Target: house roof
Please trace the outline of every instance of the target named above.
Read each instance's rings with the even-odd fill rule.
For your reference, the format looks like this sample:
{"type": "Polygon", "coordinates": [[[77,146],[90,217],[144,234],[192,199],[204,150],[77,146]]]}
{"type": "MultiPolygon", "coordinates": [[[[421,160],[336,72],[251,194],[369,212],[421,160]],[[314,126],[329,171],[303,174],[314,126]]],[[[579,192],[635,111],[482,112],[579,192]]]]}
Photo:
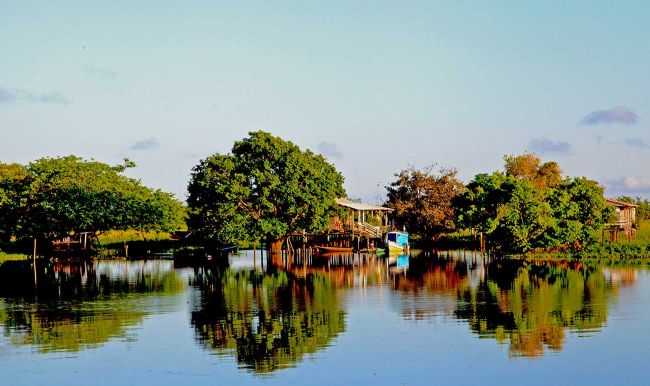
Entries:
{"type": "Polygon", "coordinates": [[[607,198],[606,201],[613,206],[618,207],[637,207],[639,206],[631,203],[613,199],[609,198],[607,198]]]}
{"type": "Polygon", "coordinates": [[[362,211],[393,211],[393,209],[381,206],[370,204],[362,203],[351,201],[347,199],[340,198],[336,200],[337,204],[341,206],[355,210],[362,211]]]}

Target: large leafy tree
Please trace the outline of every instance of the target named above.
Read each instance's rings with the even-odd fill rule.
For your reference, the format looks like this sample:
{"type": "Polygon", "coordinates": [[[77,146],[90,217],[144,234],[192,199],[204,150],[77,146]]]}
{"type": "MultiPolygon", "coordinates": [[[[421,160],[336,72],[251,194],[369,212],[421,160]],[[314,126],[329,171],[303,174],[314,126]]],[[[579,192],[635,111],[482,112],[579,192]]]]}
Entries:
{"type": "Polygon", "coordinates": [[[459,224],[465,227],[474,229],[488,236],[494,245],[507,250],[526,251],[540,246],[540,239],[547,228],[553,221],[548,204],[544,201],[542,192],[536,188],[530,180],[517,178],[497,172],[492,174],[479,174],[466,186],[466,191],[455,200],[459,224]]]}
{"type": "Polygon", "coordinates": [[[548,195],[548,200],[555,222],[551,230],[546,233],[547,245],[551,246],[568,245],[579,247],[587,243],[594,242],[597,232],[610,216],[612,208],[606,205],[603,188],[596,182],[583,177],[581,178],[565,178],[560,185],[550,191],[548,195]]]}
{"type": "Polygon", "coordinates": [[[21,201],[24,196],[26,186],[24,182],[28,175],[27,169],[23,166],[18,164],[6,164],[0,163],[0,241],[8,241],[16,233],[18,226],[19,214],[19,208],[22,203],[21,201]]]}
{"type": "Polygon", "coordinates": [[[430,167],[422,170],[412,168],[401,171],[390,185],[386,187],[388,195],[387,205],[395,210],[393,214],[394,220],[399,227],[406,227],[409,231],[418,235],[424,240],[431,241],[439,234],[454,229],[454,214],[453,199],[464,190],[464,185],[456,176],[456,171],[444,169],[437,171],[430,167]]]}
{"type": "Polygon", "coordinates": [[[191,229],[204,239],[226,244],[242,241],[263,241],[277,245],[290,233],[304,230],[310,232],[322,230],[327,226],[329,219],[336,209],[336,198],[344,196],[343,177],[325,158],[308,150],[303,151],[293,143],[262,131],[250,132],[248,137],[235,143],[230,154],[215,154],[203,160],[194,168],[188,188],[189,193],[188,202],[190,210],[189,224],[191,229]]]}
{"type": "Polygon", "coordinates": [[[537,248],[581,247],[585,244],[593,241],[594,236],[607,220],[609,213],[603,194],[603,189],[594,181],[583,178],[561,177],[558,166],[554,161],[541,164],[536,156],[526,154],[518,157],[506,156],[505,173],[479,174],[468,184],[465,192],[457,198],[455,202],[459,223],[466,227],[475,229],[487,235],[493,246],[507,251],[524,252],[537,248]]]}
{"type": "Polygon", "coordinates": [[[5,207],[8,216],[12,216],[18,220],[4,229],[19,237],[31,237],[47,239],[54,239],[76,232],[99,232],[109,230],[135,229],[144,230],[174,230],[183,227],[185,209],[181,203],[169,194],[147,188],[138,181],[124,176],[123,171],[135,165],[127,159],[123,165],[112,166],[92,160],[88,161],[75,156],[68,156],[57,158],[43,158],[35,161],[23,168],[19,178],[15,178],[10,190],[12,195],[11,204],[5,207]]]}

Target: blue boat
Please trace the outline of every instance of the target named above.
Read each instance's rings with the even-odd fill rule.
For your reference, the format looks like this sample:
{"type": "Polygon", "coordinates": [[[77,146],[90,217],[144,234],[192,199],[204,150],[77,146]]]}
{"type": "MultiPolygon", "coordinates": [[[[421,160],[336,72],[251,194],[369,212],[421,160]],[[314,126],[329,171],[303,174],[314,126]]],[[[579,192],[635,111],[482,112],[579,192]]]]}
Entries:
{"type": "Polygon", "coordinates": [[[393,231],[387,233],[385,241],[387,249],[389,254],[402,254],[409,251],[409,235],[405,232],[393,231]]]}

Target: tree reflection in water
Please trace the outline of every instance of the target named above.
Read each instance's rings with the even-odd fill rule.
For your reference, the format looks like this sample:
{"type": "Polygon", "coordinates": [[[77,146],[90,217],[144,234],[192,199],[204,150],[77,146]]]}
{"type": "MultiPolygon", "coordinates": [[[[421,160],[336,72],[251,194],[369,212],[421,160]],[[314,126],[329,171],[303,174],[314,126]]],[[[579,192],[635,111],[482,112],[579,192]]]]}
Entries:
{"type": "Polygon", "coordinates": [[[199,269],[195,274],[194,284],[200,289],[200,303],[195,305],[191,318],[198,340],[206,347],[220,355],[230,355],[234,353],[240,366],[258,373],[268,373],[279,369],[293,366],[308,354],[312,354],[331,344],[333,339],[345,330],[345,316],[337,291],[328,279],[316,273],[300,280],[280,270],[267,273],[251,270],[236,271],[229,269],[199,269]]]}
{"type": "Polygon", "coordinates": [[[153,300],[153,296],[177,294],[183,290],[184,284],[173,269],[173,264],[134,262],[110,262],[42,265],[38,273],[38,285],[35,291],[33,284],[33,276],[30,266],[22,261],[0,267],[0,297],[5,298],[0,304],[0,327],[8,341],[17,346],[27,345],[35,347],[39,352],[51,352],[55,351],[74,352],[97,347],[115,338],[126,338],[129,328],[138,325],[155,308],[162,304],[153,300]]]}
{"type": "Polygon", "coordinates": [[[618,287],[632,284],[636,278],[634,270],[616,269],[555,261],[529,261],[506,259],[487,259],[477,254],[441,253],[430,256],[411,257],[406,270],[394,270],[389,267],[389,260],[359,256],[330,260],[326,263],[277,261],[273,263],[296,277],[307,277],[316,273],[329,277],[336,286],[345,288],[376,285],[389,285],[399,296],[389,298],[390,305],[398,309],[403,318],[416,320],[450,316],[468,323],[471,330],[481,338],[490,338],[509,345],[509,353],[514,356],[543,356],[545,348],[561,351],[568,331],[580,332],[581,336],[599,331],[607,322],[609,303],[616,298],[618,287]]]}
{"type": "MultiPolygon", "coordinates": [[[[582,334],[599,331],[606,323],[608,306],[617,293],[618,282],[611,280],[612,274],[608,271],[609,280],[601,268],[575,263],[544,261],[527,262],[520,260],[494,259],[489,261],[466,259],[436,258],[413,263],[406,275],[397,277],[395,289],[406,294],[417,295],[423,292],[440,297],[446,297],[446,301],[426,302],[420,301],[417,306],[402,312],[406,318],[418,318],[448,314],[452,308],[454,317],[467,321],[471,329],[482,338],[495,338],[498,342],[509,344],[509,353],[514,356],[543,356],[545,347],[552,350],[561,350],[565,341],[566,331],[578,331],[582,334]],[[426,309],[432,305],[443,309],[426,309]]],[[[630,277],[619,273],[619,277],[630,277]]],[[[402,307],[409,302],[402,301],[402,307]]]]}

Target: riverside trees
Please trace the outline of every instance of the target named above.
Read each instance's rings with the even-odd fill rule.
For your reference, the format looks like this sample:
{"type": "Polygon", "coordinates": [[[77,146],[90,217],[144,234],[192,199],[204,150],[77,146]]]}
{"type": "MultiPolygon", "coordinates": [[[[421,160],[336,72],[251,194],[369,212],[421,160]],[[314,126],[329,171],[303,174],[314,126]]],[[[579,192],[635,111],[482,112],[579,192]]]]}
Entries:
{"type": "Polygon", "coordinates": [[[467,185],[464,193],[455,200],[455,204],[458,222],[468,228],[472,228],[487,235],[493,246],[506,251],[523,252],[538,248],[546,249],[571,247],[579,249],[584,245],[593,241],[597,232],[607,220],[610,214],[603,195],[603,188],[596,182],[583,177],[563,177],[557,164],[553,162],[541,164],[539,158],[531,154],[526,154],[519,156],[506,156],[505,172],[497,172],[490,174],[479,174],[467,185]]]}
{"type": "Polygon", "coordinates": [[[126,159],[123,165],[112,166],[93,160],[88,161],[75,156],[56,158],[42,158],[25,166],[0,164],[0,235],[6,240],[10,237],[52,240],[77,232],[95,232],[130,229],[172,231],[184,226],[185,207],[170,194],[145,187],[138,181],[123,175],[125,170],[136,165],[126,159]]]}
{"type": "Polygon", "coordinates": [[[250,132],[248,137],[235,143],[230,154],[213,154],[194,167],[188,188],[189,226],[201,239],[217,241],[222,244],[230,244],[242,241],[264,241],[278,249],[288,234],[297,231],[317,232],[325,228],[336,209],[336,198],[345,196],[343,177],[325,158],[308,150],[303,151],[293,143],[262,131],[250,132]]]}
{"type": "Polygon", "coordinates": [[[388,199],[386,205],[394,209],[393,220],[398,227],[404,227],[416,234],[426,243],[434,240],[436,236],[444,232],[448,232],[454,229],[454,212],[453,201],[457,195],[463,192],[465,185],[456,177],[457,171],[449,169],[442,169],[436,172],[432,167],[421,170],[412,168],[404,170],[397,174],[395,179],[390,185],[386,187],[388,199]]]}

